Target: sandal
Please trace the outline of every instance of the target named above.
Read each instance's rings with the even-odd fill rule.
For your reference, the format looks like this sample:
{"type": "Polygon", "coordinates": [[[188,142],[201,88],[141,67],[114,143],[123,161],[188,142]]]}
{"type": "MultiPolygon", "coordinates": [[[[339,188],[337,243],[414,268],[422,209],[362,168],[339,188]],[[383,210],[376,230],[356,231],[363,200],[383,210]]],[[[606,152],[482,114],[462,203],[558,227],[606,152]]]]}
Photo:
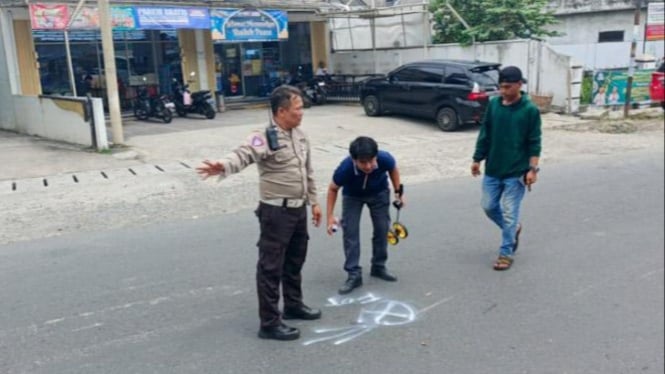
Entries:
{"type": "Polygon", "coordinates": [[[505,256],[499,256],[493,266],[494,270],[501,271],[508,270],[512,266],[513,260],[512,258],[505,256]]]}

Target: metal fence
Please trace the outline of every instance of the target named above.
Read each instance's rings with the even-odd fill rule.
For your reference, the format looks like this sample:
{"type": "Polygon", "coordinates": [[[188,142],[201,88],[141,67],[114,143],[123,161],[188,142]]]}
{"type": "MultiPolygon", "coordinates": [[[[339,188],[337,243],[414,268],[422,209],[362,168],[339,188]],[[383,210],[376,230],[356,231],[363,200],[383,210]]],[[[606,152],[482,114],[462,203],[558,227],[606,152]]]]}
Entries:
{"type": "Polygon", "coordinates": [[[358,102],[360,98],[360,89],[362,85],[367,79],[383,76],[382,74],[349,75],[345,74],[336,74],[334,75],[330,75],[326,82],[327,100],[330,101],[353,102],[358,102]]]}

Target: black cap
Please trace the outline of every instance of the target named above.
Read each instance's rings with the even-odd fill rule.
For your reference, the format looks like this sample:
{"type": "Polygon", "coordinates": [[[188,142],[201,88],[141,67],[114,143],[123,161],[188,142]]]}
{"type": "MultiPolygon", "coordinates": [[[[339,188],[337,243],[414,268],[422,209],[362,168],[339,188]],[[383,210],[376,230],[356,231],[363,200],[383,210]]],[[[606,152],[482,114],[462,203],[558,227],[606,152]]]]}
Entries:
{"type": "Polygon", "coordinates": [[[522,76],[522,72],[518,67],[512,66],[508,66],[500,70],[499,75],[499,83],[515,83],[520,82],[527,83],[526,79],[522,76]]]}

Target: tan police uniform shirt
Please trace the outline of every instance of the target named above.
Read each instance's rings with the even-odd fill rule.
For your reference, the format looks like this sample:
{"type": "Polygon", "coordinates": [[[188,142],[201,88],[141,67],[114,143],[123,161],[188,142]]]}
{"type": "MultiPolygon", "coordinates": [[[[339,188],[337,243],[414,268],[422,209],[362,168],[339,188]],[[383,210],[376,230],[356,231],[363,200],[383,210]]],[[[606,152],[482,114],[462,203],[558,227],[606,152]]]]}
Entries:
{"type": "Polygon", "coordinates": [[[252,163],[256,163],[258,168],[260,183],[259,187],[261,200],[265,200],[282,198],[293,199],[305,199],[311,205],[318,204],[316,188],[311,161],[310,143],[303,131],[298,128],[287,130],[276,127],[279,142],[281,149],[274,151],[269,149],[264,130],[251,133],[245,143],[219,161],[224,165],[224,177],[239,172],[252,163]]]}

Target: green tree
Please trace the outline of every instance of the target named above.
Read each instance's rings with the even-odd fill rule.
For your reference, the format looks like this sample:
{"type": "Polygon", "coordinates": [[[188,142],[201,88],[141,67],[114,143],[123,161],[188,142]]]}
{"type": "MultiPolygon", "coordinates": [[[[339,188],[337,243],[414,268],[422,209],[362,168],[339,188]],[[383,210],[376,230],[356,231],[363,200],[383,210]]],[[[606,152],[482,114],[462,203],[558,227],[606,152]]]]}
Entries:
{"type": "Polygon", "coordinates": [[[474,38],[478,42],[549,36],[556,36],[561,35],[554,31],[547,30],[546,26],[557,23],[552,11],[545,9],[549,0],[432,0],[430,7],[433,18],[435,34],[432,40],[436,43],[461,43],[465,45],[471,44],[474,38]],[[471,28],[466,29],[445,4],[449,3],[471,28]]]}

